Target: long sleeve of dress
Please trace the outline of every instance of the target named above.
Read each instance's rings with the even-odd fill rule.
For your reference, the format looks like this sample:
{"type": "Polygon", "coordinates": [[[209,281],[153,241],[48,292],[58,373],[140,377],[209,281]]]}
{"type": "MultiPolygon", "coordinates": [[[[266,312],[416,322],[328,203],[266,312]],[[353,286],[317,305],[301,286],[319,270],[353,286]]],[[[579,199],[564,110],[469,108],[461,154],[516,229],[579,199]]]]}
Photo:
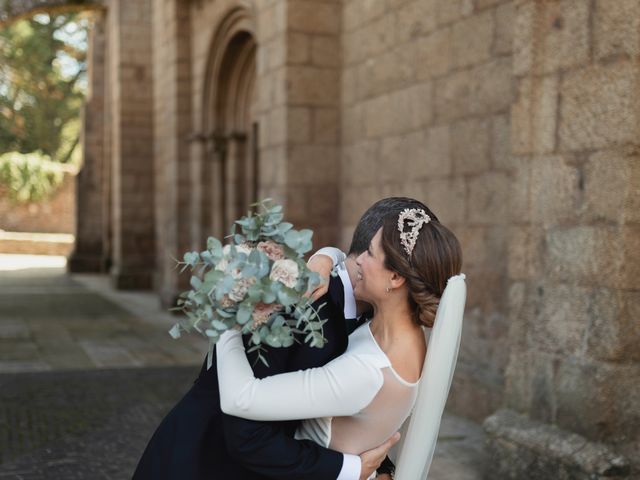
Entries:
{"type": "Polygon", "coordinates": [[[339,249],[335,247],[323,247],[314,253],[309,259],[310,260],[317,255],[324,255],[332,259],[332,262],[334,267],[339,264],[345,261],[347,255],[339,249]]]}
{"type": "Polygon", "coordinates": [[[224,413],[248,419],[268,421],[301,419],[334,416],[348,416],[357,413],[370,403],[382,386],[383,376],[373,356],[365,355],[344,354],[322,367],[276,375],[260,379],[255,378],[245,354],[240,333],[236,331],[226,331],[216,344],[217,366],[221,407],[224,413]]]}

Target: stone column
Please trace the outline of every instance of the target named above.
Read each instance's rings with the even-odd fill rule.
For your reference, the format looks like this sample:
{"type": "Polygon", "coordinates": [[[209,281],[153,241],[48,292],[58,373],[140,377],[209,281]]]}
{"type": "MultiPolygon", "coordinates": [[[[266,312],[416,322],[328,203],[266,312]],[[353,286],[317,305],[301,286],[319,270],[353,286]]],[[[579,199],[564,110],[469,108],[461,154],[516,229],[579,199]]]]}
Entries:
{"type": "Polygon", "coordinates": [[[153,3],[154,47],[153,57],[154,79],[154,115],[158,120],[154,128],[155,182],[155,216],[158,259],[155,284],[160,294],[162,304],[166,306],[173,304],[179,292],[187,287],[188,275],[179,276],[174,259],[181,259],[184,252],[190,249],[190,192],[192,183],[189,160],[191,125],[191,58],[190,7],[177,0],[162,0],[153,3]]]}
{"type": "Polygon", "coordinates": [[[257,70],[260,163],[259,167],[260,197],[269,196],[284,202],[287,218],[299,228],[314,228],[314,245],[336,244],[337,238],[337,217],[339,202],[339,164],[340,46],[340,27],[342,7],[340,3],[319,1],[299,2],[281,0],[258,6],[258,37],[257,70]]]}
{"type": "Polygon", "coordinates": [[[74,249],[68,261],[68,269],[72,272],[101,272],[106,270],[105,259],[103,203],[105,197],[103,193],[103,165],[105,161],[105,121],[106,31],[105,12],[97,12],[94,17],[93,26],[90,33],[88,53],[88,91],[82,119],[82,135],[83,165],[76,179],[76,228],[74,249]]]}
{"type": "Polygon", "coordinates": [[[517,168],[510,203],[511,223],[508,255],[511,353],[506,376],[505,409],[485,421],[494,458],[492,476],[499,478],[637,478],[640,473],[640,291],[640,192],[639,123],[640,117],[640,28],[640,5],[637,1],[562,0],[545,2],[520,0],[517,5],[514,46],[514,72],[518,79],[518,97],[511,111],[513,160],[517,168]]]}
{"type": "Polygon", "coordinates": [[[116,288],[151,288],[156,259],[154,234],[153,121],[153,90],[151,32],[151,0],[114,0],[109,4],[108,26],[110,35],[108,76],[111,108],[111,158],[112,260],[111,275],[116,288]]]}

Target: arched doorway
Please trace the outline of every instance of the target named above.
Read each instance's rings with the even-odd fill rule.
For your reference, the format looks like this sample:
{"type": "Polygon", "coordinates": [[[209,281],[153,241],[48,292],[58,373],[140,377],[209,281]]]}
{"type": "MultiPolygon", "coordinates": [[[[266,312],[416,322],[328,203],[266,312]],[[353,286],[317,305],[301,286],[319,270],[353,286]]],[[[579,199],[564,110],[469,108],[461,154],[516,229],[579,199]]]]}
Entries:
{"type": "Polygon", "coordinates": [[[205,81],[203,123],[206,139],[202,169],[202,188],[201,223],[204,236],[213,235],[220,237],[228,234],[231,222],[245,212],[249,204],[256,201],[258,172],[257,142],[258,132],[255,107],[256,45],[252,20],[247,10],[239,8],[230,12],[224,19],[213,38],[205,81]]]}

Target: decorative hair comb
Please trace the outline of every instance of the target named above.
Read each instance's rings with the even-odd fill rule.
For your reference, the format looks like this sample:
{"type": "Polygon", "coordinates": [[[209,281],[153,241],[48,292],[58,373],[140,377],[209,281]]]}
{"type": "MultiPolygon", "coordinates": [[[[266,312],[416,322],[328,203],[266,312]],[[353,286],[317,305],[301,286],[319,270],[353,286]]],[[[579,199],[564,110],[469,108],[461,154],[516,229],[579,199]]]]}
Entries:
{"type": "Polygon", "coordinates": [[[423,209],[413,208],[411,209],[407,208],[400,213],[398,219],[398,230],[400,233],[401,242],[409,258],[410,258],[421,229],[425,223],[429,223],[431,219],[423,209]],[[405,222],[407,222],[407,226],[411,228],[409,231],[405,231],[405,222]]]}

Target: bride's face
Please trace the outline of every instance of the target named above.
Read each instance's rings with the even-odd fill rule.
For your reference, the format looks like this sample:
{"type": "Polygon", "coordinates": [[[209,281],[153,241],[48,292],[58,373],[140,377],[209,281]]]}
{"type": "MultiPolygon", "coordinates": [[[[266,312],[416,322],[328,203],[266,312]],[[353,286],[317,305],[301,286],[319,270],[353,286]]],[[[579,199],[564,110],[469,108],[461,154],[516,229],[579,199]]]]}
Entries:
{"type": "Polygon", "coordinates": [[[367,250],[360,255],[356,260],[357,267],[356,280],[354,288],[354,294],[357,299],[369,302],[375,304],[378,299],[383,297],[386,293],[386,289],[390,284],[390,279],[393,273],[384,266],[384,262],[385,256],[381,244],[382,229],[379,229],[373,238],[367,250]]]}

